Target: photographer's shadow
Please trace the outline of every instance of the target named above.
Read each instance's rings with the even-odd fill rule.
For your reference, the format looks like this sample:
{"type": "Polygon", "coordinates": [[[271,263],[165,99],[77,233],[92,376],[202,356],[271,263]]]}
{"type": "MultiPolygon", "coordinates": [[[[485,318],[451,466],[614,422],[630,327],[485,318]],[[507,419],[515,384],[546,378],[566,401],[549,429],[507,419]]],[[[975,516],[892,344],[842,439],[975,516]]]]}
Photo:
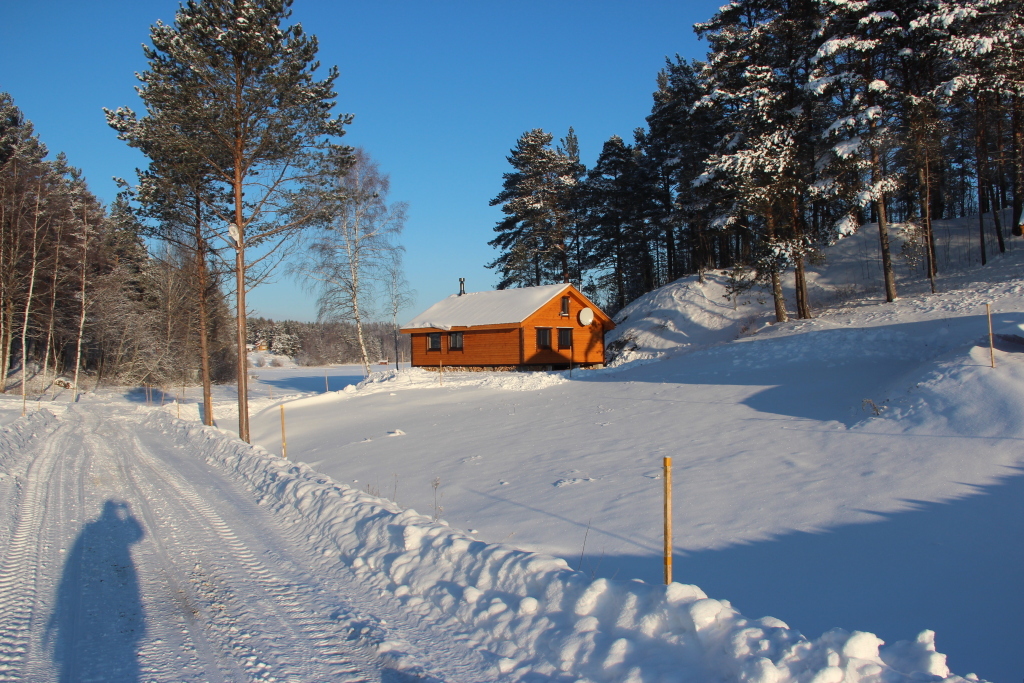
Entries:
{"type": "Polygon", "coordinates": [[[63,574],[56,595],[55,608],[47,625],[47,637],[53,649],[54,662],[60,667],[60,683],[84,681],[105,681],[109,683],[133,683],[139,680],[138,645],[145,633],[145,618],[136,571],[129,548],[144,536],[143,528],[131,514],[127,503],[107,499],[100,516],[83,527],[66,558],[63,574]]]}

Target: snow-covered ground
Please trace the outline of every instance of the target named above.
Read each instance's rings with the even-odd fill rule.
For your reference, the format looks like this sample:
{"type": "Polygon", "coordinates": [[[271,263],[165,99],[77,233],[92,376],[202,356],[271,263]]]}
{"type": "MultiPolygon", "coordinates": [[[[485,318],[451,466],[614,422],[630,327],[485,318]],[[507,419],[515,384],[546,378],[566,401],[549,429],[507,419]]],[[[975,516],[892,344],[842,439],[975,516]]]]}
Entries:
{"type": "MultiPolygon", "coordinates": [[[[79,403],[37,401],[23,419],[14,396],[0,402],[0,587],[0,679],[62,680],[709,681],[801,682],[959,680],[948,671],[1008,682],[1023,674],[1024,544],[1024,288],[1020,258],[1011,253],[979,272],[943,277],[937,296],[908,285],[906,298],[888,306],[836,287],[835,307],[813,320],[769,326],[756,294],[726,300],[723,273],[674,283],[627,308],[615,336],[629,343],[614,368],[569,373],[444,373],[385,370],[365,380],[358,366],[317,368],[252,368],[253,449],[231,437],[237,412],[231,388],[217,388],[216,429],[201,427],[194,386],[182,404],[136,390],[90,394],[79,403]],[[674,457],[676,582],[667,588],[661,582],[661,459],[674,457]],[[990,369],[984,303],[993,305],[998,367],[990,369]],[[285,409],[289,461],[281,459],[281,404],[285,409]]],[[[813,278],[819,289],[834,281],[824,271],[813,278]]]]}

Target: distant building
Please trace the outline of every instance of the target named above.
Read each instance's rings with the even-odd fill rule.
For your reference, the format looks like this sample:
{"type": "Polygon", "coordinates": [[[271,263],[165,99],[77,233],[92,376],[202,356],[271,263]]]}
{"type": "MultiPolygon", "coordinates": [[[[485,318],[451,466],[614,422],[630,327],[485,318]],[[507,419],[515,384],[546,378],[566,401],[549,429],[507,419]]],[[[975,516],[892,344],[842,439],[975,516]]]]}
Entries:
{"type": "Polygon", "coordinates": [[[411,335],[412,363],[414,367],[460,366],[467,367],[510,367],[541,369],[562,369],[572,366],[595,366],[604,364],[604,334],[615,327],[612,320],[570,284],[551,285],[453,295],[437,303],[405,325],[400,332],[411,335]]]}

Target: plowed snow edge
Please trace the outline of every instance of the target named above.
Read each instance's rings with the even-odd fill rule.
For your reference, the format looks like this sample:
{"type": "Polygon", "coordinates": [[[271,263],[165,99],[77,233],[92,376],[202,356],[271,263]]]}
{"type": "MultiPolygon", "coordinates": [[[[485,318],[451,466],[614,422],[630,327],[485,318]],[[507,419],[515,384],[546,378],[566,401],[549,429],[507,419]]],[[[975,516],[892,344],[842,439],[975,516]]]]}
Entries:
{"type": "Polygon", "coordinates": [[[933,632],[924,631],[915,642],[901,641],[887,647],[874,634],[833,629],[813,642],[775,618],[746,619],[723,600],[709,599],[697,586],[685,585],[654,586],[637,581],[592,580],[570,569],[563,560],[498,544],[488,544],[393,503],[337,483],[303,464],[287,461],[216,430],[153,413],[149,424],[170,434],[176,442],[237,475],[251,487],[261,504],[294,510],[307,522],[310,538],[327,556],[335,555],[369,585],[392,594],[410,611],[461,637],[486,654],[507,681],[538,673],[554,680],[645,681],[668,675],[680,681],[734,680],[770,683],[793,681],[820,683],[847,681],[965,681],[949,672],[945,656],[935,651],[933,632]]]}

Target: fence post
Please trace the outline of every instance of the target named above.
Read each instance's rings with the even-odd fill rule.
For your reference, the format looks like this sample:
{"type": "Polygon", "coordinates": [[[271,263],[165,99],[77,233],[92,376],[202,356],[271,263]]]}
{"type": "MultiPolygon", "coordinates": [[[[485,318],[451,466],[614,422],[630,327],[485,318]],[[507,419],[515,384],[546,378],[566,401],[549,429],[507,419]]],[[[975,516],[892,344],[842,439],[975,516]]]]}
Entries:
{"type": "Polygon", "coordinates": [[[286,437],[285,424],[285,408],[283,403],[280,407],[281,423],[281,431],[282,453],[282,458],[286,459],[288,458],[287,453],[286,437]]]}
{"type": "Polygon", "coordinates": [[[664,456],[663,461],[664,499],[664,580],[666,585],[672,584],[672,568],[673,552],[672,529],[672,460],[670,456],[664,456]]]}
{"type": "Polygon", "coordinates": [[[988,329],[990,352],[990,359],[992,368],[996,367],[995,361],[993,337],[993,330],[991,314],[991,308],[989,303],[985,303],[988,322],[988,329]]]}

